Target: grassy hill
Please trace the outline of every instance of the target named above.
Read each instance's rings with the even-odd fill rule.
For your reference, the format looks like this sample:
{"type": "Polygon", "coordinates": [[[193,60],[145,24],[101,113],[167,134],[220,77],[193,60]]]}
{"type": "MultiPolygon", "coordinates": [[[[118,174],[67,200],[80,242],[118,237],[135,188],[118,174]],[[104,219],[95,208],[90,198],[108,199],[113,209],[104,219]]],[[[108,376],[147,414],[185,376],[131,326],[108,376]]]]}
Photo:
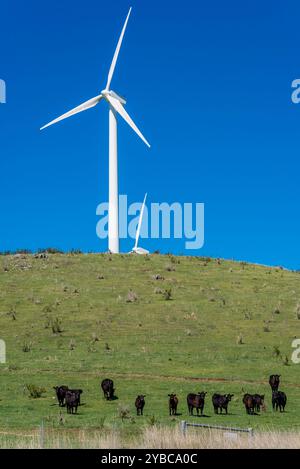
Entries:
{"type": "Polygon", "coordinates": [[[113,255],[95,254],[86,255],[56,254],[43,259],[30,255],[0,256],[0,338],[7,342],[7,363],[0,365],[0,431],[23,430],[37,427],[43,421],[50,428],[119,428],[127,435],[137,433],[142,426],[158,423],[176,426],[181,419],[227,425],[250,426],[257,428],[299,428],[300,406],[300,366],[290,362],[292,340],[300,335],[300,321],[297,317],[296,309],[300,296],[300,273],[280,269],[227,261],[194,257],[113,255]],[[56,404],[52,387],[61,384],[83,389],[82,405],[77,416],[69,415],[56,404]],[[268,376],[272,373],[282,374],[282,388],[288,395],[287,413],[281,414],[272,412],[268,376]],[[247,416],[241,402],[244,392],[266,393],[267,411],[258,416],[247,416]],[[187,417],[186,394],[203,390],[209,393],[205,409],[206,418],[187,417]],[[214,416],[210,397],[215,392],[235,394],[228,416],[214,416]],[[114,379],[118,400],[105,402],[100,389],[100,381],[107,377],[114,379]],[[168,416],[167,393],[176,392],[179,397],[179,411],[182,415],[175,418],[168,416]],[[135,417],[134,400],[139,393],[147,394],[144,417],[135,417]],[[28,398],[27,384],[42,386],[46,391],[40,399],[28,398]],[[119,414],[128,410],[130,418],[121,420],[119,414]]]}

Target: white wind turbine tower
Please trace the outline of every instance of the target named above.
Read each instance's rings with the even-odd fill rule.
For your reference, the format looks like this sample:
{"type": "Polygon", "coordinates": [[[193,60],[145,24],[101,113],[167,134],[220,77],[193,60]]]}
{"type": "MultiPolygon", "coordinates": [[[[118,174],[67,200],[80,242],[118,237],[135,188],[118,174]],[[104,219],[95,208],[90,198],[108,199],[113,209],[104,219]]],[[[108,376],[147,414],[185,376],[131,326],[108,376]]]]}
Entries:
{"type": "Polygon", "coordinates": [[[132,8],[130,8],[120,35],[109,71],[106,86],[97,97],[92,98],[52,121],[41,128],[40,130],[76,114],[91,108],[97,105],[101,99],[105,99],[109,105],[109,211],[108,218],[109,235],[108,248],[111,253],[119,253],[119,218],[118,195],[118,167],[117,144],[117,115],[119,114],[137,134],[150,149],[150,145],[128,114],[124,108],[126,100],[110,89],[110,87],[124,35],[128,21],[132,8]]]}
{"type": "Polygon", "coordinates": [[[132,250],[132,253],[141,254],[149,254],[149,251],[146,250],[140,247],[138,247],[138,242],[139,240],[142,223],[144,211],[147,195],[147,193],[146,192],[144,199],[141,209],[140,214],[139,220],[137,228],[136,235],[135,244],[132,250]]]}

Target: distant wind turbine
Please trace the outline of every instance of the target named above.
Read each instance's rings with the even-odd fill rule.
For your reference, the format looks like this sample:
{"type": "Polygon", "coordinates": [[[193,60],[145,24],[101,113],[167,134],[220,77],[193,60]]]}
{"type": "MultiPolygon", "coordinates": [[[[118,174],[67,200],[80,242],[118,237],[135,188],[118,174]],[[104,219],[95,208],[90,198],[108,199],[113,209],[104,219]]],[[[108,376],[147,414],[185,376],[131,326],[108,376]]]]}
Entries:
{"type": "Polygon", "coordinates": [[[92,98],[59,117],[53,120],[49,123],[43,126],[40,130],[52,125],[71,116],[96,106],[103,97],[108,102],[109,106],[109,202],[108,225],[108,248],[111,253],[119,253],[119,215],[118,192],[118,167],[117,144],[117,114],[119,114],[150,149],[150,145],[123,107],[126,103],[126,100],[110,89],[111,82],[113,77],[117,61],[124,35],[132,8],[130,8],[120,35],[109,71],[106,86],[97,97],[92,98]]]}
{"type": "Polygon", "coordinates": [[[140,254],[149,254],[149,251],[146,250],[142,248],[138,247],[138,243],[140,235],[141,228],[142,224],[144,211],[147,195],[147,193],[146,192],[144,199],[140,213],[139,221],[137,229],[136,234],[135,244],[132,250],[133,253],[140,254]]]}

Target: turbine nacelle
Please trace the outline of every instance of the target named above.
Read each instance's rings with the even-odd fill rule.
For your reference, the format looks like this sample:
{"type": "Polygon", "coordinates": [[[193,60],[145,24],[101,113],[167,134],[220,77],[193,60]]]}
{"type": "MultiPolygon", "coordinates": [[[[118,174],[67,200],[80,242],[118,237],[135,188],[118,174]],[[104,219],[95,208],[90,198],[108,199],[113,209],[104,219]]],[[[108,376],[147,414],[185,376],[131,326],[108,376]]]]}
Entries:
{"type": "Polygon", "coordinates": [[[118,100],[121,104],[125,105],[126,103],[126,102],[125,98],[119,95],[115,92],[113,90],[109,90],[105,89],[101,91],[101,95],[106,99],[109,101],[107,97],[108,96],[112,97],[118,100]]]}

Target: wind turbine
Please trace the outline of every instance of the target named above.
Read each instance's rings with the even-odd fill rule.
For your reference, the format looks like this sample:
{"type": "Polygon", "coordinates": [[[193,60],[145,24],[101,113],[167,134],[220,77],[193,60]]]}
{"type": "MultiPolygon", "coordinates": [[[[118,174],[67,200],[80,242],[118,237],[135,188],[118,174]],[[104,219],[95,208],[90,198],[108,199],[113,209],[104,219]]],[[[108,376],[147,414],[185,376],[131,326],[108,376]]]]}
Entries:
{"type": "Polygon", "coordinates": [[[147,194],[146,192],[144,199],[140,213],[139,221],[137,229],[136,234],[135,244],[131,252],[133,253],[140,254],[149,254],[149,251],[146,250],[142,248],[138,247],[138,242],[139,240],[142,223],[144,210],[145,206],[146,198],[147,198],[147,194]]]}
{"type": "Polygon", "coordinates": [[[110,89],[111,82],[113,77],[118,57],[127,25],[132,8],[130,8],[118,41],[109,71],[106,86],[97,97],[92,98],[43,126],[41,130],[69,117],[96,106],[102,99],[106,100],[109,106],[109,202],[108,225],[108,248],[111,253],[119,253],[119,221],[118,186],[118,166],[117,143],[117,115],[119,114],[150,149],[150,145],[126,111],[124,107],[126,100],[110,89]]]}

